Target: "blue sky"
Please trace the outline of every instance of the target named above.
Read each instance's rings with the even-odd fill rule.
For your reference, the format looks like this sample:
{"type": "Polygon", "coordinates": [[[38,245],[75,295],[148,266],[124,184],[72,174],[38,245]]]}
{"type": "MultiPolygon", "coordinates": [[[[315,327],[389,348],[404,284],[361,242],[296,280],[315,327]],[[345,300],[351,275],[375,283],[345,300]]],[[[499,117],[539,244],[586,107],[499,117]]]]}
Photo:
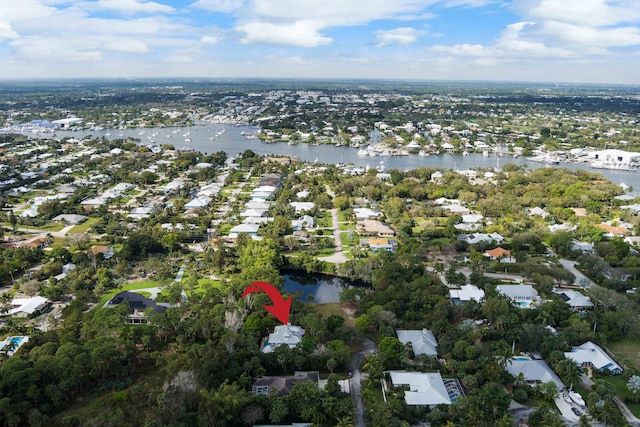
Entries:
{"type": "Polygon", "coordinates": [[[185,77],[364,78],[446,80],[478,80],[640,84],[640,0],[234,0],[3,0],[0,14],[0,78],[117,77],[185,77]]]}

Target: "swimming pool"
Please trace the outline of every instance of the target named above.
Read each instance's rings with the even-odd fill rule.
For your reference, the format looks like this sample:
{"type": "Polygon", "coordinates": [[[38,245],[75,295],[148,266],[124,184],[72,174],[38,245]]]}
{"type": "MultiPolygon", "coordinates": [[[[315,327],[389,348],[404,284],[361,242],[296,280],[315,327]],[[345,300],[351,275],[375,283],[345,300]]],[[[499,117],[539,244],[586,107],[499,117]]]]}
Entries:
{"type": "Polygon", "coordinates": [[[22,345],[26,342],[28,342],[28,336],[14,336],[12,337],[7,337],[4,341],[0,342],[0,352],[5,353],[9,356],[12,356],[18,349],[22,345]]]}
{"type": "Polygon", "coordinates": [[[530,357],[522,356],[518,356],[511,358],[514,360],[531,360],[531,358],[530,357]]]}

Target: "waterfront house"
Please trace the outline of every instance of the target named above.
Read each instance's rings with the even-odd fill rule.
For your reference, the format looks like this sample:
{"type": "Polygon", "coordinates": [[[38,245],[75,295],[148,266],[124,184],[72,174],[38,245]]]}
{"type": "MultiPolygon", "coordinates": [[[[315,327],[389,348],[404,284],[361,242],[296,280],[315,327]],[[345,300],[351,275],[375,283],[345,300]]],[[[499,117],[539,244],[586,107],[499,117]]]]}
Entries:
{"type": "Polygon", "coordinates": [[[293,349],[301,340],[305,333],[305,330],[299,326],[289,324],[285,325],[279,325],[274,328],[274,332],[270,333],[268,337],[264,343],[261,351],[264,353],[271,353],[277,347],[281,345],[286,345],[293,349]]]}

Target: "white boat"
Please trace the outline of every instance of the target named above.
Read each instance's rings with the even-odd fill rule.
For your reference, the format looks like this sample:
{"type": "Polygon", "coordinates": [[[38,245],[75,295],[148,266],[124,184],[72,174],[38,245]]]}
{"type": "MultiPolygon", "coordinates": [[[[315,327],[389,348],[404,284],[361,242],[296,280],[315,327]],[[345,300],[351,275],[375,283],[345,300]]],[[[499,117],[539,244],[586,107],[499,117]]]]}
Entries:
{"type": "Polygon", "coordinates": [[[486,150],[485,149],[482,153],[484,157],[489,157],[490,155],[488,151],[486,150]]]}
{"type": "Polygon", "coordinates": [[[468,156],[471,154],[467,151],[463,151],[463,156],[468,156]]]}
{"type": "Polygon", "coordinates": [[[584,407],[586,405],[585,402],[580,394],[574,391],[570,391],[569,393],[569,397],[577,404],[584,407]]]}
{"type": "Polygon", "coordinates": [[[429,153],[424,151],[419,151],[419,153],[418,153],[420,157],[425,157],[429,156],[429,153]]]}
{"type": "Polygon", "coordinates": [[[362,156],[366,156],[370,153],[365,149],[359,149],[357,153],[357,154],[362,156]]]}
{"type": "Polygon", "coordinates": [[[185,138],[185,142],[189,143],[193,141],[189,138],[185,138]]]}

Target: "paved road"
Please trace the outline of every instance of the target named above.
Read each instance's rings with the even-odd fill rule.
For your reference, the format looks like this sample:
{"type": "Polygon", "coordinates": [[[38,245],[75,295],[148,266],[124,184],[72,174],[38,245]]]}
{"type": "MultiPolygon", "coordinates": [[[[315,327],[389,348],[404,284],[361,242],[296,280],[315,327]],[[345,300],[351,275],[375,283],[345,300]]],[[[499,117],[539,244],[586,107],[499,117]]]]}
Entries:
{"type": "MultiPolygon", "coordinates": [[[[343,249],[341,238],[341,234],[339,222],[338,213],[336,208],[330,210],[332,218],[332,224],[334,239],[334,254],[324,257],[319,258],[319,260],[327,262],[336,263],[343,263],[347,262],[347,258],[344,254],[343,249]]],[[[333,198],[335,195],[331,189],[327,185],[326,187],[327,194],[333,198]]]]}
{"type": "Polygon", "coordinates": [[[367,338],[366,337],[362,350],[354,355],[352,359],[351,368],[352,377],[351,380],[351,395],[355,405],[355,427],[366,427],[364,415],[365,408],[363,400],[361,397],[361,390],[362,382],[361,365],[366,355],[375,353],[376,348],[376,344],[367,338]]]}
{"type": "Polygon", "coordinates": [[[588,288],[595,284],[588,278],[578,270],[575,268],[576,262],[564,259],[559,259],[559,261],[564,268],[573,274],[576,278],[574,283],[583,287],[588,288]]]}

